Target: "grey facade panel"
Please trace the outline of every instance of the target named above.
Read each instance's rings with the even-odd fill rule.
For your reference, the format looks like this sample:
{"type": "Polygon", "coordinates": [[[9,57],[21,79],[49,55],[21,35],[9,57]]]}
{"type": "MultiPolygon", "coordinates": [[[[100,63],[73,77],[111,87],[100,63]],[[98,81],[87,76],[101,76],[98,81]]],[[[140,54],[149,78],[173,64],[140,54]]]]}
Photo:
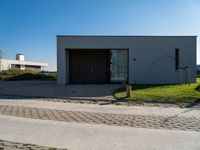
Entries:
{"type": "Polygon", "coordinates": [[[148,84],[178,84],[186,82],[186,74],[184,70],[175,70],[175,49],[178,48],[180,49],[180,64],[183,66],[188,66],[191,80],[191,82],[196,82],[196,36],[57,36],[57,60],[58,80],[58,84],[69,84],[69,61],[67,49],[124,49],[128,49],[129,57],[128,55],[129,65],[128,75],[129,83],[148,84]]]}

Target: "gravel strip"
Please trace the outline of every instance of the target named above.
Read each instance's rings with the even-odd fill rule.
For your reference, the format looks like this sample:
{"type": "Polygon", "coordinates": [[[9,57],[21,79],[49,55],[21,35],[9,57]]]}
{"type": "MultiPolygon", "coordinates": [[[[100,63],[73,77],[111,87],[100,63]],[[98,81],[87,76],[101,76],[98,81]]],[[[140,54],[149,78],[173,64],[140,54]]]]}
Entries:
{"type": "MultiPolygon", "coordinates": [[[[178,105],[169,103],[148,103],[144,102],[143,104],[139,104],[135,103],[134,105],[130,105],[127,100],[119,100],[101,99],[86,99],[70,97],[62,98],[56,98],[40,97],[26,96],[16,95],[12,95],[0,94],[0,99],[15,99],[13,100],[21,99],[19,100],[27,99],[43,101],[58,102],[67,103],[71,103],[88,104],[93,104],[108,105],[113,105],[130,106],[142,106],[140,105],[152,107],[154,106],[165,107],[175,107],[173,108],[179,107],[178,105]]],[[[193,106],[193,108],[200,108],[200,105],[196,105],[198,106],[193,106]]]]}

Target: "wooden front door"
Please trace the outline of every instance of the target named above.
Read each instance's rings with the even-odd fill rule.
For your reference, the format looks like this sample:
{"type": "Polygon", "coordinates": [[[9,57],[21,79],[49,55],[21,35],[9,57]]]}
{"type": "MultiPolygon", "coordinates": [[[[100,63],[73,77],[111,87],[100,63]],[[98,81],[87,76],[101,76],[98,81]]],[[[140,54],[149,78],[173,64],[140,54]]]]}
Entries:
{"type": "Polygon", "coordinates": [[[70,50],[69,53],[69,67],[70,83],[108,83],[110,79],[110,67],[109,50],[70,50]]]}

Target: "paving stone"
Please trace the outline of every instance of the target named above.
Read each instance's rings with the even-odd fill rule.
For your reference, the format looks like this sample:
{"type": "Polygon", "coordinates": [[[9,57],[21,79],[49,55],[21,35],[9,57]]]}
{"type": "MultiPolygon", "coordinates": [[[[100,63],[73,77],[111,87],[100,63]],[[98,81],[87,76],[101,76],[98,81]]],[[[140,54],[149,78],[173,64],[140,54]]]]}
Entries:
{"type": "Polygon", "coordinates": [[[51,150],[49,149],[58,150],[63,150],[65,149],[60,149],[47,147],[30,144],[26,144],[13,142],[8,141],[0,140],[0,150],[51,150]]]}
{"type": "Polygon", "coordinates": [[[22,117],[37,119],[48,120],[62,121],[71,122],[87,123],[100,124],[110,125],[121,126],[125,126],[143,128],[148,128],[178,130],[187,130],[200,131],[200,118],[196,118],[194,117],[190,118],[178,117],[177,116],[171,117],[155,116],[133,115],[124,114],[102,113],[85,112],[73,111],[56,110],[52,109],[37,108],[29,107],[17,106],[5,105],[0,105],[0,114],[3,115],[22,117]],[[9,111],[10,113],[7,112],[9,111]]]}

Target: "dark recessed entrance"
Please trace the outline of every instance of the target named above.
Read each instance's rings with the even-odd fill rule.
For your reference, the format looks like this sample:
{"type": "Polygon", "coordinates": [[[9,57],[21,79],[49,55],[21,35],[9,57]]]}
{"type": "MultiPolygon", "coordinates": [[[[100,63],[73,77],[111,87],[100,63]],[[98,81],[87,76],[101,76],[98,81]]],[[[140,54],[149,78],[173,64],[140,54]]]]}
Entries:
{"type": "Polygon", "coordinates": [[[110,81],[110,50],[87,50],[83,49],[85,50],[69,50],[69,75],[70,83],[109,83],[110,81]]]}

